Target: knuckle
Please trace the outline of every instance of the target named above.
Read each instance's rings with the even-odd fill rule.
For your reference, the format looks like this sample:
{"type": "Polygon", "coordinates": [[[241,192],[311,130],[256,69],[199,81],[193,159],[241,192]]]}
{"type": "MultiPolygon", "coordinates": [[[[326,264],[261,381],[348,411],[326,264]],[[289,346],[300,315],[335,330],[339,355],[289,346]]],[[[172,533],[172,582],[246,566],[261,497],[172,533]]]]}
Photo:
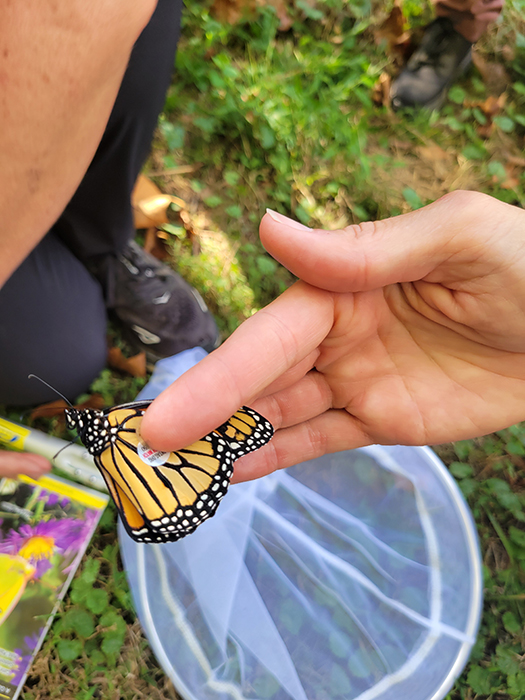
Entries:
{"type": "Polygon", "coordinates": [[[311,459],[321,456],[327,453],[328,449],[328,438],[325,432],[314,427],[312,421],[308,421],[305,425],[307,436],[307,441],[309,457],[311,459]]]}

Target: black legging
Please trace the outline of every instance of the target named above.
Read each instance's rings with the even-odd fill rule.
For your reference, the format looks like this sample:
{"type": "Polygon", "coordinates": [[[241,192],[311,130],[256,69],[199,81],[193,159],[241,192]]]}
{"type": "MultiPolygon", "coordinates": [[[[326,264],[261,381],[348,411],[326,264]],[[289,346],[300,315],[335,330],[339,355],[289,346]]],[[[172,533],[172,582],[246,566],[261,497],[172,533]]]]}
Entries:
{"type": "Polygon", "coordinates": [[[152,136],[170,83],[180,28],[181,0],[159,0],[157,9],[136,43],[104,134],[91,164],[75,194],[54,226],[0,290],[0,404],[27,405],[57,398],[41,382],[26,379],[29,373],[36,373],[70,398],[85,390],[106,364],[106,306],[101,287],[84,266],[102,257],[116,255],[134,234],[130,195],[150,148],[152,136]]]}

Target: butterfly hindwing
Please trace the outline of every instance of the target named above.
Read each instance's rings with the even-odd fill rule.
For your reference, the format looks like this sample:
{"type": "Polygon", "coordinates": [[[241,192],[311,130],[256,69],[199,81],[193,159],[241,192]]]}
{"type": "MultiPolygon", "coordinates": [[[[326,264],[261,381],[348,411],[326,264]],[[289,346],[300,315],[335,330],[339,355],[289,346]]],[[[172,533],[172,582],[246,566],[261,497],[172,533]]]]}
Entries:
{"type": "Polygon", "coordinates": [[[262,416],[252,409],[245,406],[243,406],[227,421],[214,431],[220,434],[227,441],[230,448],[236,459],[250,452],[258,449],[267,443],[273,435],[274,430],[272,424],[262,416]]]}

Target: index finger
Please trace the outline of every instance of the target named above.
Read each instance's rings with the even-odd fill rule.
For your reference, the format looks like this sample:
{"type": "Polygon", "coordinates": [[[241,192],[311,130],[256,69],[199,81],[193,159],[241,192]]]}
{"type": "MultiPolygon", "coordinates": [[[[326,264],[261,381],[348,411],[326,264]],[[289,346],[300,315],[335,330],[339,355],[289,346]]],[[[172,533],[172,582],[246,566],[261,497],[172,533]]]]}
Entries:
{"type": "Polygon", "coordinates": [[[248,403],[269,385],[315,350],[328,333],[333,323],[333,295],[299,281],[273,302],[243,323],[222,345],[184,374],[156,398],[146,412],[141,425],[141,433],[148,445],[157,450],[173,451],[191,444],[219,426],[244,404],[248,403]]]}

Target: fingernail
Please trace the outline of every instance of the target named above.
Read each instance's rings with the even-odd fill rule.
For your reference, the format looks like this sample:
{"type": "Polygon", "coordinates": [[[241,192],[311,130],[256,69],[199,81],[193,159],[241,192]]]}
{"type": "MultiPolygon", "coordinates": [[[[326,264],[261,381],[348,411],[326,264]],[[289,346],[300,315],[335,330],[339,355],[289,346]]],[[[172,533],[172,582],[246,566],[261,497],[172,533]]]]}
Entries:
{"type": "Polygon", "coordinates": [[[307,231],[311,231],[312,229],[306,226],[275,211],[267,208],[266,213],[276,222],[297,230],[307,231]]]}

